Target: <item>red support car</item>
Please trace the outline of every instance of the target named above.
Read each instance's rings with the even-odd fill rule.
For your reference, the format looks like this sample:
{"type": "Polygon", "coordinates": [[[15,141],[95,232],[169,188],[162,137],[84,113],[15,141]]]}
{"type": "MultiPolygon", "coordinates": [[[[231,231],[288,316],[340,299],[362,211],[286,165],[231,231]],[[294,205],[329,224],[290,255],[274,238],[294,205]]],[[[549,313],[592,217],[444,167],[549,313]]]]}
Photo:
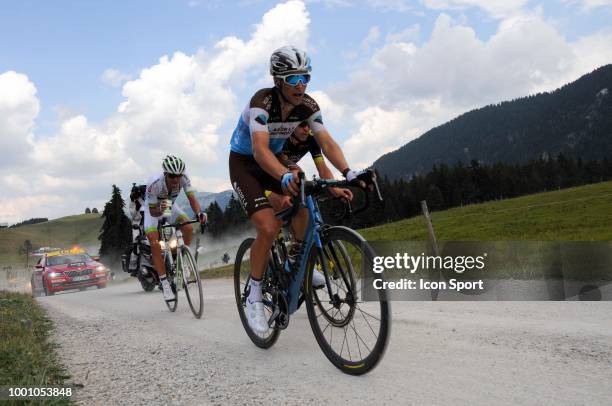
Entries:
{"type": "Polygon", "coordinates": [[[105,287],[109,278],[109,273],[106,267],[87,254],[85,250],[81,248],[74,248],[69,250],[61,250],[45,253],[35,266],[31,281],[33,295],[36,296],[43,292],[47,295],[52,295],[60,291],[75,289],[83,290],[91,286],[95,286],[99,289],[105,287]]]}

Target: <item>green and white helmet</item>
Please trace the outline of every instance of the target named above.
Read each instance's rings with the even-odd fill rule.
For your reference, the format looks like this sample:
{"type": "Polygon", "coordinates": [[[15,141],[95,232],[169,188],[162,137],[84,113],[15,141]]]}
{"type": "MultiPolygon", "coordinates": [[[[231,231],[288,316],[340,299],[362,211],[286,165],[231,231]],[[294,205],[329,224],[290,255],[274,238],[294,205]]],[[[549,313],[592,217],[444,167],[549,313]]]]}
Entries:
{"type": "Polygon", "coordinates": [[[164,172],[169,174],[178,175],[182,175],[185,170],[185,165],[183,161],[179,158],[173,155],[167,155],[164,159],[162,163],[162,167],[164,172]]]}

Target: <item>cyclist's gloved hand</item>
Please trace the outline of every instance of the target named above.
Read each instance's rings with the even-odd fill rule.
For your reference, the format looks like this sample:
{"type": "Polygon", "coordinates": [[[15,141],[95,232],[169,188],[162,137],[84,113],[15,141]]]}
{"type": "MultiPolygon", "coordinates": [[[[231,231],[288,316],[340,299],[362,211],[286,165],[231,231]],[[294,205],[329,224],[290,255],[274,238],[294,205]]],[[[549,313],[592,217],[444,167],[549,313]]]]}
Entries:
{"type": "Polygon", "coordinates": [[[363,172],[354,171],[349,168],[346,168],[342,173],[348,182],[350,182],[363,189],[367,188],[366,187],[366,183],[362,180],[359,179],[359,175],[363,172]]]}
{"type": "Polygon", "coordinates": [[[287,172],[282,176],[281,181],[281,186],[283,190],[285,193],[289,193],[293,195],[297,195],[299,188],[298,190],[297,183],[297,176],[293,173],[295,172],[287,172]]]}
{"type": "Polygon", "coordinates": [[[343,175],[349,183],[350,182],[351,182],[357,178],[358,174],[357,172],[348,168],[343,171],[343,175]]]}
{"type": "Polygon", "coordinates": [[[207,215],[204,211],[200,211],[198,214],[198,219],[202,225],[206,224],[207,222],[207,215]]]}

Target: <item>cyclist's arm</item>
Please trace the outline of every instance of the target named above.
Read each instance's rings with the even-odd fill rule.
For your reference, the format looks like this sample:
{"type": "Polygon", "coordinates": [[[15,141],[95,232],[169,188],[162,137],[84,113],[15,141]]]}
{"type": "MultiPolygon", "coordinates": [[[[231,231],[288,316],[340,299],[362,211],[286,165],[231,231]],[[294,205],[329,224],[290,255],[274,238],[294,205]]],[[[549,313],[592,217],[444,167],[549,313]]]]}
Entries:
{"type": "Polygon", "coordinates": [[[195,196],[195,193],[188,193],[187,196],[190,205],[193,211],[196,215],[201,212],[201,207],[199,203],[199,202],[195,196]]]}
{"type": "Polygon", "coordinates": [[[193,211],[197,216],[201,211],[201,207],[198,200],[197,201],[195,190],[192,186],[190,176],[185,172],[181,178],[181,186],[186,196],[193,211]]]}
{"type": "Polygon", "coordinates": [[[315,165],[321,179],[334,179],[333,173],[332,172],[326,164],[324,160],[320,159],[314,161],[315,165]]]}
{"type": "Polygon", "coordinates": [[[278,160],[287,168],[296,169],[302,170],[301,169],[297,163],[296,163],[289,159],[289,158],[286,154],[282,153],[281,154],[277,156],[278,160]]]}
{"type": "Polygon", "coordinates": [[[326,129],[322,129],[319,131],[314,133],[314,137],[321,148],[325,157],[331,162],[333,166],[341,172],[349,168],[345,157],[342,151],[338,145],[333,139],[326,129]]]}
{"type": "Polygon", "coordinates": [[[252,139],[253,155],[259,166],[276,179],[280,180],[287,171],[287,169],[277,158],[269,148],[269,133],[264,131],[255,131],[252,135],[252,139]]]}

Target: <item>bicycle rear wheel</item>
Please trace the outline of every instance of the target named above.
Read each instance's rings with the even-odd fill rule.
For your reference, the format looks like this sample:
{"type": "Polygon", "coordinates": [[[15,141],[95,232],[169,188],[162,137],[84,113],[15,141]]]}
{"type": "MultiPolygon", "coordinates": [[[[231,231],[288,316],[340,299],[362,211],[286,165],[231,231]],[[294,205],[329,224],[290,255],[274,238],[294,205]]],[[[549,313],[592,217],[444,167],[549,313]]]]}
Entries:
{"type": "Polygon", "coordinates": [[[313,334],[326,357],[338,368],[347,374],[356,375],[364,374],[373,369],[382,358],[386,349],[390,332],[391,318],[390,305],[384,290],[379,290],[367,301],[363,300],[364,293],[362,287],[373,278],[372,268],[374,253],[369,244],[356,232],[346,227],[332,227],[322,234],[323,251],[314,247],[309,254],[309,262],[306,279],[306,307],[313,334]],[[328,274],[330,286],[317,289],[312,289],[312,271],[313,267],[319,267],[328,274]]]}
{"type": "Polygon", "coordinates": [[[202,315],[203,311],[203,298],[201,278],[194,259],[191,253],[187,247],[181,247],[180,266],[182,267],[183,285],[187,300],[194,316],[199,319],[202,315]]]}
{"type": "MultiPolygon", "coordinates": [[[[234,267],[234,287],[236,304],[241,321],[246,332],[253,343],[257,346],[264,349],[270,348],[277,340],[280,333],[279,327],[274,323],[267,333],[261,334],[254,332],[248,324],[246,316],[246,300],[250,292],[249,285],[251,269],[250,262],[250,249],[254,239],[252,238],[247,238],[241,244],[236,255],[234,267]]],[[[271,317],[273,310],[273,298],[269,291],[270,283],[270,272],[265,272],[262,282],[262,297],[267,318],[271,317]]]]}
{"type": "Polygon", "coordinates": [[[171,312],[175,312],[178,304],[178,296],[176,286],[177,281],[176,280],[175,273],[173,268],[170,264],[170,262],[167,257],[165,258],[166,276],[168,281],[174,294],[174,299],[170,300],[165,300],[166,305],[171,312]]]}

